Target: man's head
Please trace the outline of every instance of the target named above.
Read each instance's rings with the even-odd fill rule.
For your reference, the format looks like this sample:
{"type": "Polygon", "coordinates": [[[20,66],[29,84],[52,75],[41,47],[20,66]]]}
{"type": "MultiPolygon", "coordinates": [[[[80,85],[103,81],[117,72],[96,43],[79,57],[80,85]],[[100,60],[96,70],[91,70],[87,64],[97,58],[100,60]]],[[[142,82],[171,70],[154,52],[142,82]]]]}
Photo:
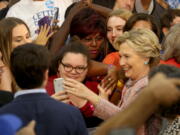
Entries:
{"type": "MultiPolygon", "coordinates": [[[[168,78],[175,78],[179,79],[180,77],[180,69],[176,67],[168,65],[167,65],[161,64],[163,65],[160,65],[156,67],[152,68],[149,74],[149,78],[151,79],[153,77],[158,73],[162,73],[168,78]]],[[[161,115],[161,116],[166,117],[173,118],[177,115],[180,115],[180,100],[179,100],[173,104],[172,105],[168,107],[164,106],[160,106],[159,110],[158,110],[161,115]]],[[[177,86],[179,89],[180,87],[179,85],[178,85],[177,86]]],[[[169,91],[170,94],[171,90],[171,88],[169,91]]]]}
{"type": "Polygon", "coordinates": [[[134,7],[135,0],[116,0],[115,4],[114,9],[120,8],[124,8],[128,10],[133,11],[134,7]]]}
{"type": "Polygon", "coordinates": [[[25,44],[14,49],[11,55],[11,59],[10,60],[12,75],[14,76],[15,80],[20,88],[25,89],[31,89],[35,88],[44,87],[47,80],[48,74],[48,70],[50,62],[50,56],[48,50],[42,46],[40,46],[33,44],[25,44]]]}
{"type": "Polygon", "coordinates": [[[168,9],[162,16],[160,22],[161,20],[161,24],[162,30],[165,36],[167,34],[169,30],[173,25],[178,24],[180,23],[180,9],[168,9]]]}

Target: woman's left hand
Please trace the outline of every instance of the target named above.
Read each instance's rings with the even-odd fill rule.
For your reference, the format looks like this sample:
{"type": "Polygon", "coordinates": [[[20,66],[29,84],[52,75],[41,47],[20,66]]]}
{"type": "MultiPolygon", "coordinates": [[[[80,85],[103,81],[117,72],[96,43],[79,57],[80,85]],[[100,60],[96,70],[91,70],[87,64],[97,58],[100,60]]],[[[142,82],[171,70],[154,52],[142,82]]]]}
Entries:
{"type": "Polygon", "coordinates": [[[111,95],[117,84],[115,83],[110,86],[112,87],[103,87],[103,86],[99,84],[98,86],[99,94],[100,97],[105,99],[108,100],[109,100],[109,96],[111,95]]]}

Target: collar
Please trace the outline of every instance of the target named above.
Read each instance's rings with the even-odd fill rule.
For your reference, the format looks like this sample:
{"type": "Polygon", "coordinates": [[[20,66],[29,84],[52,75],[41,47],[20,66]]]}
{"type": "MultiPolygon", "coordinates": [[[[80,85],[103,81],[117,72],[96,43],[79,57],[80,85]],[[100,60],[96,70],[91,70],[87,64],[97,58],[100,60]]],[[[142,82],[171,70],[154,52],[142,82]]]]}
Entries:
{"type": "Polygon", "coordinates": [[[25,90],[21,90],[15,93],[14,98],[19,97],[17,96],[28,94],[41,93],[46,93],[46,90],[42,88],[38,88],[40,89],[31,89],[25,90]]]}
{"type": "Polygon", "coordinates": [[[154,0],[151,0],[151,2],[147,10],[144,9],[142,4],[141,1],[142,0],[136,0],[135,5],[135,9],[137,13],[144,13],[151,14],[154,8],[154,0]]]}
{"type": "Polygon", "coordinates": [[[147,79],[148,81],[148,76],[147,75],[139,79],[134,81],[130,79],[129,79],[125,85],[128,89],[129,88],[131,87],[142,80],[147,79]]]}

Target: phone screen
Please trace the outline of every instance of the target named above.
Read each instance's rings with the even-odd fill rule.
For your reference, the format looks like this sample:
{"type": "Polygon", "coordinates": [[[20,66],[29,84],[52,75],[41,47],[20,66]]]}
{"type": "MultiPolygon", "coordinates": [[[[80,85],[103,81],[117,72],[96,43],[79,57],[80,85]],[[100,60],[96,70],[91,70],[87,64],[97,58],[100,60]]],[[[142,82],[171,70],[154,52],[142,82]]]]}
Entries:
{"type": "Polygon", "coordinates": [[[57,22],[59,14],[59,8],[57,7],[55,8],[54,9],[54,15],[51,21],[52,25],[51,23],[51,26],[56,26],[57,24],[57,22]]]}

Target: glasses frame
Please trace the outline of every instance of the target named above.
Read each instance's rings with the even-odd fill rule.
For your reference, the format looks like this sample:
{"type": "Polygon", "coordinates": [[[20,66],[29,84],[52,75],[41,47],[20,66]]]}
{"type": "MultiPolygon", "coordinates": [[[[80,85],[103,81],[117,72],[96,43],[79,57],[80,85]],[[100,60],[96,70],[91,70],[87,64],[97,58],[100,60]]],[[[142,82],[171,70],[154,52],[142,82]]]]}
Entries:
{"type": "Polygon", "coordinates": [[[83,73],[88,67],[89,66],[83,67],[77,66],[75,67],[71,65],[68,64],[68,68],[66,63],[65,65],[63,62],[62,62],[59,63],[62,64],[63,67],[66,72],[72,72],[70,71],[75,70],[76,73],[79,74],[83,73]],[[79,72],[78,69],[80,70],[80,67],[82,71],[79,72]],[[69,68],[68,70],[66,69],[69,68]]]}

